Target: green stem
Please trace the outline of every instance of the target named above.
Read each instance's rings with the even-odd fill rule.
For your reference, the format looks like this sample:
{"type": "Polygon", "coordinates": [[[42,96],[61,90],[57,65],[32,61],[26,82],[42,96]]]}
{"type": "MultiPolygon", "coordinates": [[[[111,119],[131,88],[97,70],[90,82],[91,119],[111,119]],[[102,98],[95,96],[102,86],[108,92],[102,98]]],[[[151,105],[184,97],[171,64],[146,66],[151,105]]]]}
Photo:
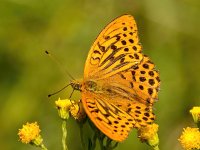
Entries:
{"type": "Polygon", "coordinates": [[[96,146],[97,134],[95,134],[92,140],[92,145],[91,150],[95,150],[96,146]]]}
{"type": "Polygon", "coordinates": [[[63,150],[68,150],[66,142],[67,134],[66,124],[66,120],[63,120],[62,125],[62,130],[63,134],[62,139],[63,150]]]}
{"type": "Polygon", "coordinates": [[[48,150],[43,143],[40,145],[40,146],[42,150],[48,150]]]}
{"type": "Polygon", "coordinates": [[[83,129],[83,125],[81,124],[79,125],[80,129],[80,133],[81,141],[83,149],[87,148],[86,147],[86,145],[84,141],[83,129]]]}
{"type": "Polygon", "coordinates": [[[200,121],[198,121],[197,126],[200,130],[200,121]]]}
{"type": "Polygon", "coordinates": [[[159,150],[159,147],[158,146],[154,146],[153,149],[154,150],[159,150]]]}
{"type": "Polygon", "coordinates": [[[100,147],[101,150],[104,150],[104,146],[102,141],[99,139],[100,147]]]}

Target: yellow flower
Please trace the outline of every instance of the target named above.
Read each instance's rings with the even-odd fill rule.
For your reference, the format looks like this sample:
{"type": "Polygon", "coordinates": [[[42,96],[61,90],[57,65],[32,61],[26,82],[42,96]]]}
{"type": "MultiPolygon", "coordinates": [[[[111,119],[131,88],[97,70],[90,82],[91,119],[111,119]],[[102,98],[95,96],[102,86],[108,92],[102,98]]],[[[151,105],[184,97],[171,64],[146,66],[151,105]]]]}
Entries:
{"type": "Polygon", "coordinates": [[[80,109],[78,104],[76,103],[75,102],[72,106],[71,108],[70,106],[70,112],[73,118],[74,117],[75,119],[79,119],[78,118],[79,109],[80,109]]]}
{"type": "Polygon", "coordinates": [[[73,118],[79,121],[82,121],[85,117],[86,115],[82,105],[81,101],[77,101],[79,102],[73,102],[73,104],[70,108],[70,112],[73,118]]]}
{"type": "Polygon", "coordinates": [[[72,105],[72,104],[71,100],[67,99],[61,100],[60,98],[56,101],[55,102],[56,106],[58,110],[59,116],[63,119],[68,119],[69,117],[69,112],[70,108],[72,105]]]}
{"type": "Polygon", "coordinates": [[[179,140],[183,148],[187,150],[196,149],[200,149],[200,133],[198,128],[192,128],[188,127],[185,129],[184,127],[182,134],[178,140],[179,140]]]}
{"type": "Polygon", "coordinates": [[[65,99],[61,100],[60,98],[56,101],[55,102],[56,106],[58,110],[59,116],[63,119],[68,119],[69,117],[69,113],[71,114],[73,118],[79,121],[81,121],[85,118],[85,114],[81,101],[79,101],[77,102],[69,99],[65,99]]]}
{"type": "Polygon", "coordinates": [[[200,122],[200,107],[193,107],[190,111],[191,115],[192,114],[194,122],[196,123],[200,122]]]}
{"type": "Polygon", "coordinates": [[[60,98],[56,101],[55,102],[55,103],[58,109],[68,109],[68,111],[71,105],[72,105],[71,100],[67,99],[61,100],[60,98]]]}
{"type": "Polygon", "coordinates": [[[158,132],[158,127],[160,127],[156,124],[155,123],[148,125],[144,127],[139,128],[138,131],[138,136],[142,142],[146,141],[149,145],[153,147],[157,147],[159,144],[159,140],[157,132],[158,132]]]}
{"type": "Polygon", "coordinates": [[[25,126],[24,124],[22,129],[19,129],[18,135],[21,142],[27,144],[33,142],[33,140],[35,140],[38,136],[39,138],[40,131],[42,130],[40,130],[38,125],[37,122],[33,123],[29,123],[27,122],[25,126]]]}
{"type": "Polygon", "coordinates": [[[155,124],[148,125],[144,127],[142,127],[140,128],[138,134],[139,132],[139,138],[143,139],[144,140],[150,139],[153,135],[154,137],[154,134],[158,132],[158,125],[154,123],[155,124]]]}

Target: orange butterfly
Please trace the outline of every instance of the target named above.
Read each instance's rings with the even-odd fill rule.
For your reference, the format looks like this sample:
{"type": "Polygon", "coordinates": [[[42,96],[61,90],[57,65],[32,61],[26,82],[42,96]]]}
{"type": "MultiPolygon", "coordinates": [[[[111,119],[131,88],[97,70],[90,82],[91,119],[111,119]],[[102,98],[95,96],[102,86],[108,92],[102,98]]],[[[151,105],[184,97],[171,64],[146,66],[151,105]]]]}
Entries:
{"type": "Polygon", "coordinates": [[[71,86],[76,90],[82,91],[82,101],[85,112],[100,131],[101,131],[111,139],[119,142],[125,140],[132,128],[139,128],[142,126],[153,123],[155,117],[152,111],[152,107],[155,100],[158,99],[158,91],[160,83],[159,75],[154,65],[146,55],[142,54],[142,48],[139,42],[137,26],[133,16],[129,15],[124,15],[117,18],[107,25],[99,35],[92,46],[90,50],[85,65],[83,81],[72,81],[71,86]]]}

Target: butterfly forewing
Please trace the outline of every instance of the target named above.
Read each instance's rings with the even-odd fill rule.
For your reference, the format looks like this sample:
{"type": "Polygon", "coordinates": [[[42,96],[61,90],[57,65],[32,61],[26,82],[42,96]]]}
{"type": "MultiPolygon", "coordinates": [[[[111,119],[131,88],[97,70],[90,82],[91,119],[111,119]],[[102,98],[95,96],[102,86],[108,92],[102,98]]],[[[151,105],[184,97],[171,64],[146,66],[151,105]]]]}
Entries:
{"type": "Polygon", "coordinates": [[[124,15],[116,19],[109,24],[100,34],[97,38],[90,50],[89,54],[86,61],[84,73],[84,78],[90,77],[99,78],[106,78],[121,71],[128,69],[137,65],[142,59],[141,49],[141,45],[139,43],[136,24],[134,19],[132,16],[128,15],[124,15]]]}

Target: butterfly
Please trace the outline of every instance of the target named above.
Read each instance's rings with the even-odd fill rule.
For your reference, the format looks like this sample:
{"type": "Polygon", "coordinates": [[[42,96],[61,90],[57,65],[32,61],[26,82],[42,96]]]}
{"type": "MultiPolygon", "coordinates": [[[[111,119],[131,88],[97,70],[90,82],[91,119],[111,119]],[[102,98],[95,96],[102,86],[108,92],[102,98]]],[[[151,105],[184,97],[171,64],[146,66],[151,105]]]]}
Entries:
{"type": "Polygon", "coordinates": [[[111,139],[120,142],[126,139],[132,128],[138,129],[154,122],[155,118],[153,111],[153,104],[158,98],[158,93],[160,82],[159,74],[155,67],[154,63],[147,56],[142,53],[142,47],[140,43],[139,44],[137,25],[132,15],[124,15],[117,18],[107,25],[97,37],[90,50],[85,64],[84,75],[83,79],[79,81],[80,80],[71,81],[71,85],[75,90],[79,90],[81,93],[82,104],[87,115],[99,130],[111,139]]]}

